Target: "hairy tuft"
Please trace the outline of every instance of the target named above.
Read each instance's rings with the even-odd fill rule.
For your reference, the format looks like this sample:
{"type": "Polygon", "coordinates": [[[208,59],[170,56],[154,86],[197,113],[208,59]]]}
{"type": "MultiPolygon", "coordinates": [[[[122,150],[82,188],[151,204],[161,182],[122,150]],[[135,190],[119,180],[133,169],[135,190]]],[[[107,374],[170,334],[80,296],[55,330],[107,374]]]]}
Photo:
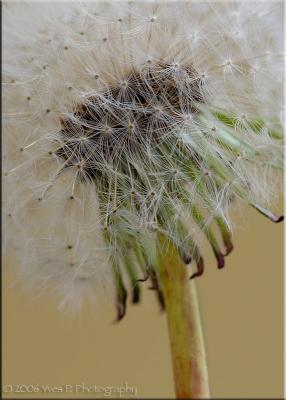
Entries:
{"type": "Polygon", "coordinates": [[[133,304],[140,300],[140,281],[150,280],[162,307],[164,302],[157,277],[156,264],[162,236],[175,244],[185,264],[195,263],[191,278],[204,274],[204,264],[201,240],[204,236],[213,250],[219,269],[225,265],[225,257],[232,249],[230,207],[239,198],[276,223],[282,219],[269,210],[275,202],[280,187],[283,162],[282,140],[283,72],[283,2],[175,2],[134,2],[44,3],[20,3],[4,2],[4,74],[4,175],[5,207],[4,214],[7,249],[17,254],[20,275],[37,290],[52,288],[61,298],[62,304],[80,305],[85,296],[91,297],[102,287],[109,287],[112,281],[116,291],[118,319],[124,316],[129,284],[133,304]]]}

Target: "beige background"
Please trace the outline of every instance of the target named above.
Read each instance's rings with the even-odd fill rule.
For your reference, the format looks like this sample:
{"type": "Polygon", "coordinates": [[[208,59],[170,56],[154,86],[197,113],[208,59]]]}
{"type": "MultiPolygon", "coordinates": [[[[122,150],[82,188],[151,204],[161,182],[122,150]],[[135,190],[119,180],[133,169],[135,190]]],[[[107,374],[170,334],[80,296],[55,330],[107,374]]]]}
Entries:
{"type": "MultiPolygon", "coordinates": [[[[11,287],[14,277],[11,273],[4,278],[4,328],[3,332],[4,350],[3,363],[4,367],[3,384],[51,385],[81,384],[103,386],[120,386],[127,382],[131,386],[137,387],[139,397],[162,398],[174,396],[167,331],[165,316],[160,314],[153,292],[146,290],[140,306],[130,306],[126,317],[119,325],[112,325],[114,310],[102,306],[100,312],[86,306],[78,317],[60,314],[47,298],[30,301],[31,295],[20,289],[11,287]]],[[[228,257],[225,269],[218,272],[211,252],[207,251],[205,275],[197,281],[208,358],[211,392],[213,398],[283,398],[283,224],[274,225],[252,209],[243,210],[243,223],[240,218],[234,235],[235,251],[228,257]]],[[[25,395],[16,393],[6,394],[6,398],[65,398],[95,398],[94,394],[82,393],[46,395],[39,393],[25,395]]]]}

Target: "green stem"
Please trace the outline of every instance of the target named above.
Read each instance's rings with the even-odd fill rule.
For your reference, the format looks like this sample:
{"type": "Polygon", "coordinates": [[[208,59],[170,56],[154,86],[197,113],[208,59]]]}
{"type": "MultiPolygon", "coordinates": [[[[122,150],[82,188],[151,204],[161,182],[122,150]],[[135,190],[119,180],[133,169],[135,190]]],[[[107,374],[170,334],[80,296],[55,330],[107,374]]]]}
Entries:
{"type": "Polygon", "coordinates": [[[200,399],[209,398],[208,376],[201,324],[195,286],[194,282],[188,279],[187,269],[181,260],[174,246],[168,241],[168,249],[164,245],[164,250],[160,255],[160,261],[158,267],[158,271],[164,297],[167,316],[171,349],[176,395],[177,399],[200,399]]]}

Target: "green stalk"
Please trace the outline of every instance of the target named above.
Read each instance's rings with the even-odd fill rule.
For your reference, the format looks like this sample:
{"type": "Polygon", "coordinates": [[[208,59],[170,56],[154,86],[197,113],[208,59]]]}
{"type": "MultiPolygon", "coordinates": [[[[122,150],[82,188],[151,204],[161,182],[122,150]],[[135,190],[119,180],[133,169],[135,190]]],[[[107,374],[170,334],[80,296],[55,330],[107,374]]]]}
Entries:
{"type": "Polygon", "coordinates": [[[158,274],[164,297],[168,323],[176,395],[177,399],[202,399],[209,398],[209,392],[207,366],[200,318],[195,286],[194,282],[188,279],[187,269],[181,260],[175,247],[168,241],[168,246],[163,245],[164,250],[159,256],[158,274]]]}

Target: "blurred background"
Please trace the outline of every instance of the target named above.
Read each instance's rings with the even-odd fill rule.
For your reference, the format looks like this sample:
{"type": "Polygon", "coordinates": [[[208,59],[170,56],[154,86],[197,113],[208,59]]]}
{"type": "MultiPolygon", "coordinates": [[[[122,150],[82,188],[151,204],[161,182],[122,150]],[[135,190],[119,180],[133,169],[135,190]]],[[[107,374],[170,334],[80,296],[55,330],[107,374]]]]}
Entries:
{"type": "MultiPolygon", "coordinates": [[[[119,397],[118,393],[109,396],[108,392],[86,393],[82,385],[101,388],[116,387],[129,387],[129,398],[174,398],[174,393],[167,327],[165,315],[161,313],[153,291],[147,290],[150,283],[146,282],[141,305],[128,305],[126,317],[119,324],[112,324],[116,311],[102,302],[96,308],[86,305],[78,316],[60,313],[48,297],[34,298],[32,294],[13,284],[15,280],[13,272],[4,273],[3,286],[3,387],[7,392],[2,394],[4,398],[90,398],[119,397]],[[11,386],[21,390],[32,390],[37,383],[49,390],[67,385],[79,385],[77,391],[46,393],[41,392],[21,393],[9,392],[11,386]]],[[[197,286],[206,345],[211,393],[211,398],[283,398],[283,223],[275,225],[251,208],[243,209],[243,216],[235,217],[236,227],[234,234],[234,252],[227,257],[225,269],[218,271],[215,260],[210,250],[206,249],[205,256],[206,272],[197,282],[197,286]]]]}

